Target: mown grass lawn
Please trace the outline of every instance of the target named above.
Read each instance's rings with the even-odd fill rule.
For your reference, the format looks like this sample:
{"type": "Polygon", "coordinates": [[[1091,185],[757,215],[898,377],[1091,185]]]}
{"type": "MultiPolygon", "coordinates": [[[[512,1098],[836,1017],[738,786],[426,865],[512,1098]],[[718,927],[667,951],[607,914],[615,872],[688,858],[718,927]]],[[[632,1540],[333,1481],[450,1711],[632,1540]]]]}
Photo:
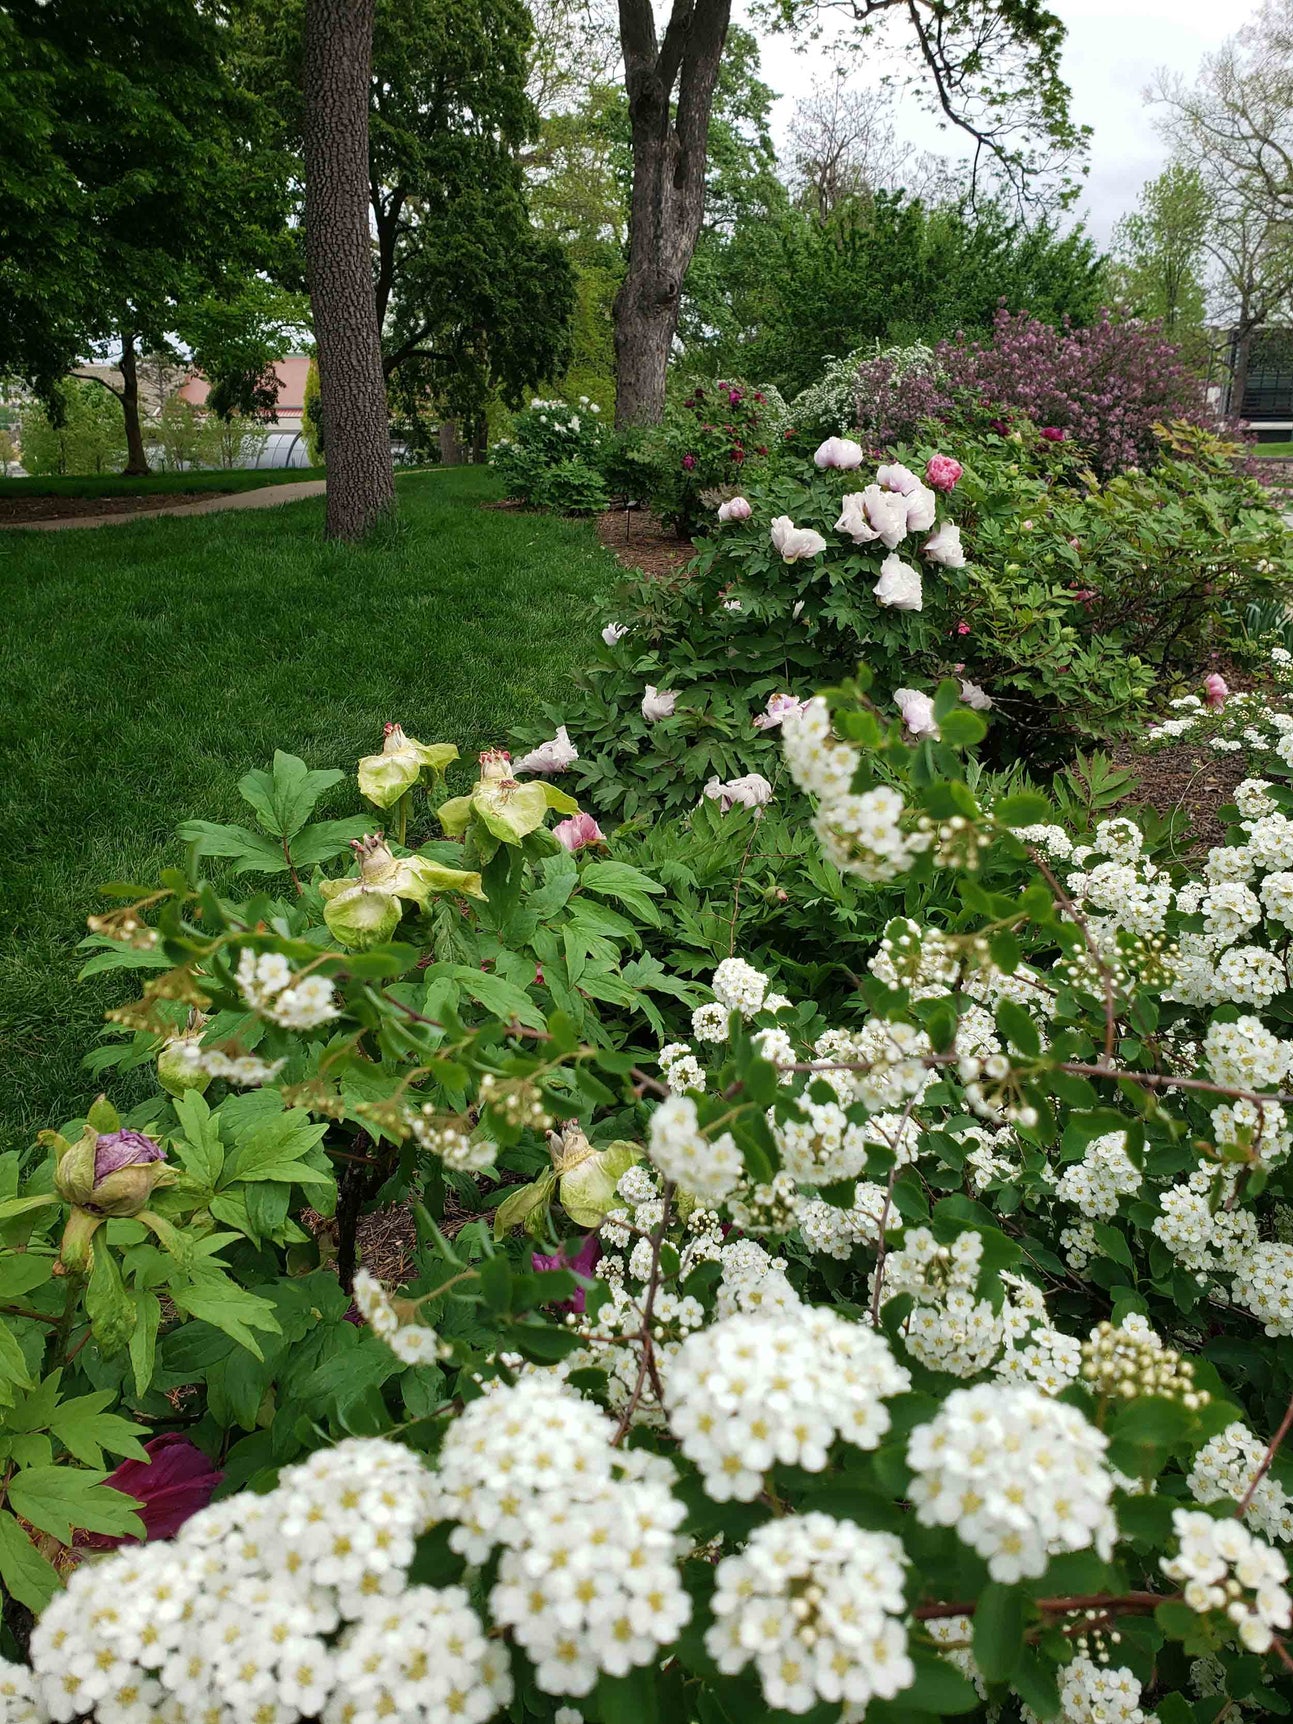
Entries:
{"type": "MultiPolygon", "coordinates": [[[[75,982],[86,914],[106,906],[94,888],[109,879],[148,880],[183,855],[173,830],[182,818],[246,819],[235,782],[280,747],[316,766],[352,770],[357,757],[380,746],[383,722],[396,719],[422,741],[453,740],[468,759],[555,697],[589,653],[596,599],[614,584],[617,568],[588,525],[479,507],[499,491],[487,469],[458,469],[400,479],[400,525],[386,542],[357,551],[324,546],[322,497],[274,509],[53,533],[0,532],[0,687],[0,807],[5,857],[0,873],[0,1140],[22,1148],[36,1129],[74,1117],[94,1092],[80,1062],[95,1041],[105,1005],[123,996],[119,978],[75,982]]],[[[333,790],[320,810],[341,815],[360,807],[352,781],[333,790]]]]}
{"type": "Polygon", "coordinates": [[[45,497],[97,498],[209,491],[224,492],[241,492],[278,484],[302,482],[327,477],[323,468],[277,469],[223,469],[151,474],[138,478],[119,474],[0,478],[0,503],[10,498],[45,497]]]}

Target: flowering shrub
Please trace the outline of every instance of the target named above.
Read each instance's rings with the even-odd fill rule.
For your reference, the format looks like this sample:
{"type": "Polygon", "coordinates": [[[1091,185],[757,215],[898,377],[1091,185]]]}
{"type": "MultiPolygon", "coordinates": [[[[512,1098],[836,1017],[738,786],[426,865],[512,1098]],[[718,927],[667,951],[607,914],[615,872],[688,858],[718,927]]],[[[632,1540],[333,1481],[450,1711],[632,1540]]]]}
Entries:
{"type": "Polygon", "coordinates": [[[898,431],[891,427],[879,393],[880,379],[887,389],[909,378],[931,376],[933,365],[933,348],[917,343],[876,352],[868,347],[829,361],[820,380],[794,397],[787,412],[799,447],[809,449],[825,437],[852,429],[863,429],[870,441],[880,446],[899,441],[916,430],[917,420],[898,431]]]}
{"type": "Polygon", "coordinates": [[[787,410],[775,388],[759,388],[738,379],[696,384],[682,402],[668,412],[664,429],[666,459],[655,496],[666,521],[676,525],[681,536],[689,538],[712,521],[716,495],[743,485],[749,474],[765,469],[776,459],[785,431],[787,410]]]}
{"type": "Polygon", "coordinates": [[[1055,327],[1025,313],[1000,309],[991,342],[941,341],[926,365],[905,366],[885,354],[864,362],[856,368],[857,428],[880,447],[912,438],[934,421],[945,436],[981,430],[986,421],[1026,419],[1056,441],[1072,439],[1102,478],[1154,461],[1158,449],[1155,427],[1167,420],[1187,421],[1202,427],[1212,423],[1203,384],[1156,325],[1117,318],[1105,310],[1089,327],[1055,327]]]}
{"type": "Polygon", "coordinates": [[[25,1182],[11,1163],[3,1206],[5,1499],[0,1574],[12,1601],[39,1612],[26,1658],[12,1638],[0,1691],[13,1719],[219,1717],[551,1720],[792,1716],[902,1724],[989,1707],[1036,1718],[1181,1719],[1257,1694],[1271,1713],[1290,1705],[1289,1472],[1280,1445],[1293,1420],[1287,930],[1278,880],[1293,871],[1293,789],[1262,781],[1239,787],[1236,831],[1195,880],[1153,864],[1133,822],[1111,818],[1077,846],[1037,794],[981,796],[967,754],[987,728],[953,680],[931,693],[918,737],[870,700],[864,678],[835,696],[778,708],[786,771],[811,801],[815,841],[847,878],[904,890],[908,912],[845,952],[859,985],[829,1018],[811,991],[730,955],[653,1019],[622,948],[653,913],[654,881],[547,835],[569,798],[489,755],[473,789],[442,804],[434,766],[421,759],[409,829],[436,813],[446,836],[406,854],[481,880],[402,911],[398,939],[346,950],[327,929],[313,852],[335,844],[290,758],[248,788],[259,819],[279,829],[281,863],[245,828],[195,837],[284,884],[237,904],[183,870],[96,923],[95,951],[144,976],[144,995],[112,1015],[142,1057],[182,1019],[196,1077],[120,1120],[102,1102],[25,1182]],[[139,1430],[186,1420],[223,1475],[217,1501],[190,1514],[174,1537],[54,1567],[77,1527],[140,1536],[126,1475],[103,1472],[103,1450],[146,1461],[139,1430]],[[413,1199],[416,1271],[402,1290],[356,1274],[357,1323],[322,1247],[339,1175],[338,1227],[376,1184],[413,1199]],[[233,1091],[203,1064],[211,1051],[261,1062],[233,1091]],[[495,1201],[491,1226],[449,1211],[448,1195],[495,1201]]]}
{"type": "Polygon", "coordinates": [[[597,404],[582,396],[576,404],[536,399],[513,419],[512,437],[495,443],[490,457],[512,496],[533,505],[565,513],[597,513],[608,505],[609,497],[600,469],[604,435],[597,404]]]}
{"type": "Polygon", "coordinates": [[[652,808],[679,812],[753,773],[775,786],[775,727],[768,727],[768,703],[845,677],[862,655],[882,670],[884,694],[926,690],[946,674],[963,679],[971,702],[990,702],[1000,715],[991,742],[997,757],[1051,765],[1085,741],[1130,732],[1161,687],[1172,685],[1239,632],[1244,609],[1259,593],[1282,594],[1293,571],[1288,530],[1258,486],[1233,470],[1223,446],[1175,426],[1154,469],[1099,483],[1079,465],[1073,445],[1018,431],[963,440],[955,452],[926,444],[904,461],[873,463],[852,439],[827,438],[809,462],[777,470],[714,510],[715,531],[685,578],[645,582],[624,595],[582,690],[556,711],[581,752],[572,782],[602,810],[624,818],[652,808]],[[641,705],[647,686],[674,697],[668,707],[641,705]]]}

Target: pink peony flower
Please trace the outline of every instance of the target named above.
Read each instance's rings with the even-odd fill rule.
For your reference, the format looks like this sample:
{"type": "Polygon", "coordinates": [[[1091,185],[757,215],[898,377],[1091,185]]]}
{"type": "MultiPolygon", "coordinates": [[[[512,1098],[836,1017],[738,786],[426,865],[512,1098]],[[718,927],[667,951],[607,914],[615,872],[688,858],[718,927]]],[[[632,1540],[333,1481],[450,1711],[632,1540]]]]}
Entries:
{"type": "MultiPolygon", "coordinates": [[[[557,1253],[552,1255],[532,1253],[532,1268],[536,1271],[568,1270],[586,1279],[591,1279],[602,1252],[600,1241],[595,1233],[587,1236],[582,1240],[577,1251],[572,1255],[568,1246],[563,1245],[557,1253]]],[[[581,1285],[570,1299],[554,1307],[558,1311],[582,1316],[586,1309],[586,1289],[581,1285]]]]}
{"type": "Polygon", "coordinates": [[[1205,696],[1208,706],[1216,710],[1223,708],[1230,693],[1227,683],[1219,673],[1213,672],[1206,677],[1204,683],[1205,696]]]}
{"type": "Polygon", "coordinates": [[[553,835],[564,848],[573,853],[590,846],[605,844],[606,840],[593,816],[585,812],[581,812],[562,821],[552,828],[553,835]]]}
{"type": "Polygon", "coordinates": [[[937,453],[932,456],[927,464],[925,476],[926,483],[935,490],[946,493],[952,490],[963,473],[963,465],[953,458],[937,453]]]}
{"type": "Polygon", "coordinates": [[[747,521],[753,513],[752,506],[743,496],[736,496],[726,501],[719,506],[716,517],[720,523],[747,521]]]}
{"type": "MultiPolygon", "coordinates": [[[[125,1460],[103,1482],[139,1502],[139,1514],[149,1540],[171,1538],[192,1515],[208,1506],[224,1475],[214,1468],[207,1456],[185,1435],[173,1433],[154,1438],[144,1445],[148,1461],[125,1460]]],[[[81,1547],[103,1550],[140,1542],[132,1537],[77,1532],[75,1543],[81,1547]]]]}
{"type": "Polygon", "coordinates": [[[571,743],[566,726],[562,725],[558,729],[556,735],[515,762],[513,771],[517,773],[546,774],[565,772],[579,757],[577,747],[571,743]]]}

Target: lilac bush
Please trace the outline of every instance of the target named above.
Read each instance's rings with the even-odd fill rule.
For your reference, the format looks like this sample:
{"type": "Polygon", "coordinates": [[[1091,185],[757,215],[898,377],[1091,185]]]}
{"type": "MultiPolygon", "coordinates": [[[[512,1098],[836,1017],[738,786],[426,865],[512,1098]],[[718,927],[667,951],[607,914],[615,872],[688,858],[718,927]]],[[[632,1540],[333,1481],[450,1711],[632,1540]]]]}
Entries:
{"type": "Polygon", "coordinates": [[[1001,309],[996,316],[992,339],[982,342],[958,338],[938,344],[928,371],[898,375],[884,355],[862,366],[857,374],[858,427],[879,446],[910,439],[920,425],[935,421],[981,428],[982,420],[1007,422],[1014,415],[1024,415],[1054,440],[1073,439],[1103,478],[1152,461],[1156,454],[1154,423],[1180,420],[1202,425],[1212,423],[1203,384],[1156,324],[1119,320],[1106,311],[1090,327],[1053,326],[1024,313],[1001,309]]]}

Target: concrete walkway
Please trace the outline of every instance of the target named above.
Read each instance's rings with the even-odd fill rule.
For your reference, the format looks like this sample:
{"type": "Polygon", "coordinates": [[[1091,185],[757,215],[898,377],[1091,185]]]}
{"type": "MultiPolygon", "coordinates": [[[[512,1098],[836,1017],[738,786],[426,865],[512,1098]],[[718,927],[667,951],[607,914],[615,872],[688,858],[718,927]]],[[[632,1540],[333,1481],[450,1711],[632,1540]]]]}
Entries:
{"type": "Polygon", "coordinates": [[[263,486],[252,490],[203,498],[193,502],[154,509],[98,515],[69,516],[44,520],[0,522],[0,527],[12,530],[56,530],[99,527],[165,517],[202,515],[225,510],[271,507],[319,495],[326,491],[326,480],[312,480],[263,486]]]}

